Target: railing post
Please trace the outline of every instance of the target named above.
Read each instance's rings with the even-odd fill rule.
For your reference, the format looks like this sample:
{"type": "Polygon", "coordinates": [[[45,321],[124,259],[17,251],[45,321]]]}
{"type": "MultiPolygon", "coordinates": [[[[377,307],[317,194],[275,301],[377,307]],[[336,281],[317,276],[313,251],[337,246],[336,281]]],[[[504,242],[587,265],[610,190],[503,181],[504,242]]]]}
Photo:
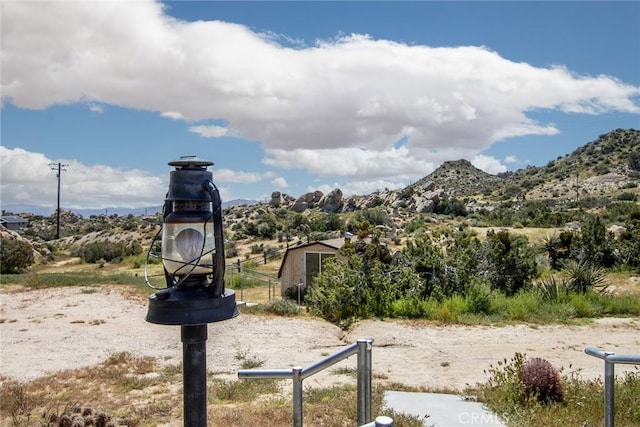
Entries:
{"type": "Polygon", "coordinates": [[[303,379],[301,377],[302,367],[292,367],[293,393],[293,427],[303,427],[303,390],[302,383],[303,379]]]}
{"type": "Polygon", "coordinates": [[[371,422],[372,378],[371,380],[372,370],[372,339],[358,339],[357,343],[357,423],[361,425],[371,422]]]}
{"type": "Polygon", "coordinates": [[[611,352],[605,352],[604,367],[604,385],[605,423],[605,427],[614,427],[615,421],[615,363],[608,360],[608,356],[615,354],[611,352]]]}
{"type": "Polygon", "coordinates": [[[375,420],[375,426],[378,427],[393,427],[394,425],[393,419],[389,417],[385,416],[378,416],[375,420]]]}

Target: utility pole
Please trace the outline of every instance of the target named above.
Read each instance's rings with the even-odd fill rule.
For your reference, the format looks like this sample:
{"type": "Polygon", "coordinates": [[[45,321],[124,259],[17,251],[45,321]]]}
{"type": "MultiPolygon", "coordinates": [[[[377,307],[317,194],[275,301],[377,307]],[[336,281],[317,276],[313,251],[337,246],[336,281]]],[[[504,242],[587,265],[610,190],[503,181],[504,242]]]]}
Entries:
{"type": "Polygon", "coordinates": [[[61,172],[67,170],[62,168],[68,166],[67,164],[62,164],[60,162],[56,163],[49,163],[50,168],[55,171],[57,170],[56,175],[58,181],[57,192],[57,208],[56,212],[57,216],[56,239],[60,239],[60,203],[61,181],[61,172]]]}
{"type": "Polygon", "coordinates": [[[576,207],[578,207],[579,203],[579,171],[580,173],[578,164],[577,166],[576,164],[576,207]]]}

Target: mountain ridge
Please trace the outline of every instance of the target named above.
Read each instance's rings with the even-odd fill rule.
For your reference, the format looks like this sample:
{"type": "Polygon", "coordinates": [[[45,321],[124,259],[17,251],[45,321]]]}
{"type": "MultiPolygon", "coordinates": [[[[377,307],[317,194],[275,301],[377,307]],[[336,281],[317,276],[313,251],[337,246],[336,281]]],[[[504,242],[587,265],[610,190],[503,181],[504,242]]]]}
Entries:
{"type": "MultiPolygon", "coordinates": [[[[343,199],[341,190],[337,188],[326,195],[319,191],[309,192],[297,198],[274,191],[270,202],[242,199],[236,199],[223,203],[223,208],[270,204],[276,207],[284,207],[296,210],[317,209],[339,213],[381,206],[406,209],[418,212],[433,212],[440,201],[444,199],[462,200],[470,207],[479,203],[484,206],[503,202],[508,200],[527,199],[554,200],[562,202],[590,197],[601,197],[610,198],[623,197],[627,200],[640,200],[640,131],[633,129],[615,129],[542,166],[531,166],[511,172],[492,175],[473,166],[470,161],[463,159],[446,161],[431,173],[402,189],[381,191],[362,196],[353,196],[343,199]]],[[[162,211],[162,205],[136,208],[69,209],[69,211],[85,216],[100,215],[153,215],[162,211]]],[[[36,207],[6,205],[2,210],[16,214],[28,212],[36,207]]],[[[38,207],[34,214],[55,214],[55,209],[38,207]]]]}

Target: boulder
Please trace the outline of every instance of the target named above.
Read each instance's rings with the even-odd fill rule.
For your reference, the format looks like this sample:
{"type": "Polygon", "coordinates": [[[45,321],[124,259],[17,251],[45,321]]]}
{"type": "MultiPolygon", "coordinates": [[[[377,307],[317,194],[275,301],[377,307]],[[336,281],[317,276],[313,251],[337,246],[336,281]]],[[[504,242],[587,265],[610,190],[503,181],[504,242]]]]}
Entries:
{"type": "Polygon", "coordinates": [[[282,194],[278,191],[274,191],[273,193],[272,191],[270,205],[273,207],[279,207],[282,203],[282,194]]]}
{"type": "Polygon", "coordinates": [[[343,195],[342,191],[338,188],[336,188],[320,199],[318,206],[321,211],[335,213],[341,212],[344,205],[343,195]]]}
{"type": "Polygon", "coordinates": [[[296,212],[302,212],[307,209],[312,209],[317,207],[318,202],[323,198],[323,193],[318,190],[318,191],[306,193],[298,198],[295,202],[290,209],[296,212]]]}

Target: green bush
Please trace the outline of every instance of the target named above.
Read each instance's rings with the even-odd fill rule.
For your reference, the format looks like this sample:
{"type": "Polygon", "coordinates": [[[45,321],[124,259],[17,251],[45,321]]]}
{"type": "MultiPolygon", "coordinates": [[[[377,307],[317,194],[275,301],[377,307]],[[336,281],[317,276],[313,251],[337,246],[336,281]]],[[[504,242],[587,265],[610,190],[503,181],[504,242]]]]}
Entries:
{"type": "Polygon", "coordinates": [[[286,299],[279,299],[271,302],[265,306],[265,311],[279,315],[284,316],[292,316],[300,314],[300,307],[298,306],[290,300],[286,299]]]}
{"type": "Polygon", "coordinates": [[[120,260],[129,255],[136,255],[142,252],[142,247],[138,244],[132,244],[128,245],[124,242],[120,242],[96,241],[77,247],[72,248],[72,255],[80,257],[84,262],[91,263],[96,263],[101,260],[108,262],[116,260],[120,260]]]}
{"type": "Polygon", "coordinates": [[[522,291],[508,300],[507,312],[510,320],[523,321],[530,319],[532,313],[536,313],[539,307],[540,301],[534,292],[522,291]]]}
{"type": "Polygon", "coordinates": [[[475,279],[467,289],[466,296],[466,302],[469,312],[475,314],[490,314],[492,310],[492,302],[494,295],[489,284],[475,279]]]}
{"type": "Polygon", "coordinates": [[[416,297],[406,298],[398,299],[392,302],[391,307],[391,316],[398,318],[420,318],[425,316],[425,306],[424,301],[416,297]]]}
{"type": "Polygon", "coordinates": [[[22,241],[11,239],[2,239],[0,242],[0,270],[2,274],[21,273],[34,263],[34,257],[33,248],[27,243],[22,241]]]}
{"type": "Polygon", "coordinates": [[[586,294],[582,293],[573,293],[569,298],[569,303],[575,312],[575,316],[582,318],[590,318],[596,316],[598,312],[586,294]]]}

